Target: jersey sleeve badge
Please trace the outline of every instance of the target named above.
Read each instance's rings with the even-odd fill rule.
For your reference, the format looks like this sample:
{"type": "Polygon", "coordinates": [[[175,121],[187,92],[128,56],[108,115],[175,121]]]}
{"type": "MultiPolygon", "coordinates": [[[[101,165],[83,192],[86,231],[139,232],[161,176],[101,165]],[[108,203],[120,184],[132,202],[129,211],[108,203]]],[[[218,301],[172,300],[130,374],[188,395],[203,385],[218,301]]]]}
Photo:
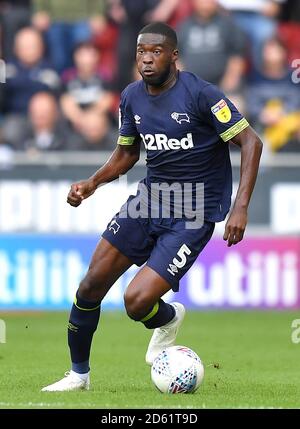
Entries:
{"type": "Polygon", "coordinates": [[[219,122],[224,123],[228,123],[231,119],[232,116],[231,111],[226,102],[224,99],[223,99],[218,102],[218,103],[211,107],[211,110],[214,115],[215,115],[219,122]]]}

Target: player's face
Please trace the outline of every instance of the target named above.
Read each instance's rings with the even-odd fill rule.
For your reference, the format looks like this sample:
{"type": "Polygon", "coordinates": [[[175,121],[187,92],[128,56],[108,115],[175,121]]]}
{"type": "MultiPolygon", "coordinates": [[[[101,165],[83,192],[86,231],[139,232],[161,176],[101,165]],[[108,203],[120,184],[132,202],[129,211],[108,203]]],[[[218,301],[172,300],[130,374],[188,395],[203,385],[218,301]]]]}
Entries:
{"type": "Polygon", "coordinates": [[[158,34],[142,34],[138,36],[137,45],[137,52],[136,57],[138,70],[145,82],[150,85],[156,86],[160,86],[168,79],[171,70],[171,66],[175,64],[178,56],[178,51],[170,46],[170,44],[165,36],[158,34]]]}

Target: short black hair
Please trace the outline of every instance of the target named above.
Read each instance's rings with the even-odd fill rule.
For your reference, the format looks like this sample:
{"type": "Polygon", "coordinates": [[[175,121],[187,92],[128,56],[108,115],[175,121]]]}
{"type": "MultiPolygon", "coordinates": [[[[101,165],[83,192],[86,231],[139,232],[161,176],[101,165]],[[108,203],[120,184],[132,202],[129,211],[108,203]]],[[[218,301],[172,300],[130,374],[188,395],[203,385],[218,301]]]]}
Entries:
{"type": "Polygon", "coordinates": [[[164,36],[171,42],[172,46],[172,47],[176,48],[178,42],[176,33],[173,28],[172,28],[168,25],[162,22],[154,22],[147,25],[140,30],[139,35],[142,34],[159,34],[164,36]]]}

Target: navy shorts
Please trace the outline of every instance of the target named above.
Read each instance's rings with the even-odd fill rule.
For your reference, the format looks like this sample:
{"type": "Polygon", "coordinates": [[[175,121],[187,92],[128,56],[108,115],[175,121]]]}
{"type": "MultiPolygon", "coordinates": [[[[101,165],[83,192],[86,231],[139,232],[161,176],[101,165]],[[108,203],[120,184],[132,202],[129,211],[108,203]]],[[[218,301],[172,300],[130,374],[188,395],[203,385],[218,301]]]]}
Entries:
{"type": "Polygon", "coordinates": [[[192,265],[200,253],[209,241],[214,231],[215,222],[205,221],[200,229],[187,229],[185,219],[167,218],[126,218],[120,217],[118,213],[110,222],[107,227],[102,236],[135,264],[140,266],[145,263],[167,281],[175,293],[179,288],[179,281],[192,265]]]}

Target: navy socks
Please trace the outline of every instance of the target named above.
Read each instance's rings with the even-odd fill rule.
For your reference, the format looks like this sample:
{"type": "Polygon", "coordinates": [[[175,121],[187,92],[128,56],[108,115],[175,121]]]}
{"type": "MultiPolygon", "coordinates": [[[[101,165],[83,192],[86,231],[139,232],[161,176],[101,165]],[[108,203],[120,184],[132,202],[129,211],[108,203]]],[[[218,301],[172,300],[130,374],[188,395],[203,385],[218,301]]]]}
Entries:
{"type": "MultiPolygon", "coordinates": [[[[101,301],[95,302],[88,301],[80,297],[77,291],[75,300],[71,310],[68,326],[68,343],[70,350],[72,365],[72,370],[80,374],[86,373],[90,370],[89,363],[90,352],[93,335],[97,328],[99,322],[101,301]]],[[[164,302],[161,298],[154,306],[152,310],[141,321],[147,329],[152,329],[157,328],[166,324],[172,320],[176,314],[173,306],[164,302]]]]}
{"type": "Polygon", "coordinates": [[[89,359],[91,346],[93,335],[97,328],[100,315],[100,309],[101,301],[95,302],[88,301],[80,297],[77,291],[75,300],[71,310],[68,327],[68,343],[70,350],[72,365],[72,370],[78,373],[87,373],[89,370],[89,359]]]}
{"type": "Polygon", "coordinates": [[[151,329],[157,328],[162,326],[166,324],[171,321],[174,317],[176,313],[174,307],[160,299],[154,306],[150,313],[144,317],[141,321],[144,325],[146,328],[151,329]]]}

